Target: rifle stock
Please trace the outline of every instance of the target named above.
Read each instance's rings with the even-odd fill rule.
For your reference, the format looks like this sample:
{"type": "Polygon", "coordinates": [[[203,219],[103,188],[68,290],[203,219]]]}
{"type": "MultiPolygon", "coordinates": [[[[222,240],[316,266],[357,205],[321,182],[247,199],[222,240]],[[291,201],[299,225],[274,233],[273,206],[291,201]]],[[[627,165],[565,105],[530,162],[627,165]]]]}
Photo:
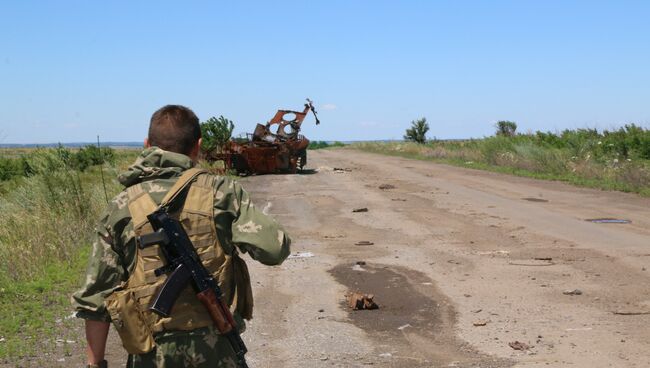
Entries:
{"type": "Polygon", "coordinates": [[[207,310],[220,333],[226,334],[233,330],[236,325],[230,314],[224,312],[224,309],[228,309],[222,300],[218,300],[213,289],[208,289],[197,294],[197,297],[207,310]]]}

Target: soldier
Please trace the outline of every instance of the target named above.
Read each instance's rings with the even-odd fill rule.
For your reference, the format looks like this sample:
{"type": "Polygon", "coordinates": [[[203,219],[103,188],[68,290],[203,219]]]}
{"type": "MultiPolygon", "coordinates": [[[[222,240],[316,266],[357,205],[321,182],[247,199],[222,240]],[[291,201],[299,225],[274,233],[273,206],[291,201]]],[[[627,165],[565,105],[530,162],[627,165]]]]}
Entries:
{"type": "Polygon", "coordinates": [[[204,265],[217,281],[241,331],[244,327],[244,320],[252,317],[253,300],[248,270],[239,253],[247,253],[254,259],[266,265],[279,265],[289,254],[290,239],[279,224],[254,207],[248,195],[239,184],[228,178],[208,174],[193,167],[199,153],[201,141],[199,120],[189,108],[177,105],[166,105],[152,115],[144,150],[131,167],[117,178],[126,188],[110,202],[98,225],[84,285],[72,298],[77,317],[85,319],[88,367],[105,367],[104,353],[110,322],[115,326],[129,355],[127,367],[237,367],[232,348],[213,326],[210,318],[189,285],[179,296],[169,317],[163,318],[147,309],[166,277],[157,277],[153,271],[165,263],[158,247],[139,249],[136,245],[136,236],[151,232],[146,216],[163,203],[168,205],[169,213],[181,221],[204,265]]]}

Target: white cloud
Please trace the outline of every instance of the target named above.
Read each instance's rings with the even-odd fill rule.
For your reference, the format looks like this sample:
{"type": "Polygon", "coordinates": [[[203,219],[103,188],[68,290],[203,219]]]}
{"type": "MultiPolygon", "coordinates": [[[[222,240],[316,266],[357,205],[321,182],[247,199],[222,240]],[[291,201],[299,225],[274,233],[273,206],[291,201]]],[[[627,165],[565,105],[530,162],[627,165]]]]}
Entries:
{"type": "Polygon", "coordinates": [[[325,104],[320,107],[321,110],[336,110],[337,108],[338,107],[334,104],[328,103],[329,104],[325,104]]]}

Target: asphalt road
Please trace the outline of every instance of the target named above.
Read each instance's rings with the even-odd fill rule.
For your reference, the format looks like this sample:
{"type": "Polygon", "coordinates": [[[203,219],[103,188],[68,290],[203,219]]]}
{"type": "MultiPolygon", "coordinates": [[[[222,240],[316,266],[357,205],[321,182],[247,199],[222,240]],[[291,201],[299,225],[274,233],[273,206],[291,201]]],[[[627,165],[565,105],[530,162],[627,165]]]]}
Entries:
{"type": "MultiPolygon", "coordinates": [[[[251,367],[646,367],[650,366],[650,270],[650,200],[631,194],[577,188],[557,182],[540,181],[342,149],[309,151],[309,171],[299,175],[263,175],[240,179],[258,205],[276,217],[292,236],[294,256],[278,267],[268,267],[250,262],[256,304],[254,317],[244,335],[251,367]],[[345,303],[345,294],[351,290],[372,294],[380,309],[351,311],[345,303]],[[630,224],[593,223],[585,220],[599,218],[626,219],[630,224]],[[367,208],[368,212],[352,212],[358,208],[367,208]]],[[[82,362],[82,334],[64,363],[50,357],[51,366],[75,366],[82,362]]],[[[113,366],[123,366],[124,356],[113,334],[108,353],[113,366]]]]}

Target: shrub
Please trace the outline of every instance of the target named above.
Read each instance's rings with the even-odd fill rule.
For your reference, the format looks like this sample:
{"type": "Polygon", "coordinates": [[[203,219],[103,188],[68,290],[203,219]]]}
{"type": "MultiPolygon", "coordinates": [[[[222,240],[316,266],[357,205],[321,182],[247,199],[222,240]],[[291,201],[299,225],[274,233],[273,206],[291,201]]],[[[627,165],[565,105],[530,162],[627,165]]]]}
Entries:
{"type": "Polygon", "coordinates": [[[334,147],[342,147],[346,145],[342,142],[336,141],[332,143],[329,143],[326,141],[310,141],[308,148],[308,149],[312,150],[319,149],[334,147]]]}
{"type": "Polygon", "coordinates": [[[66,163],[82,171],[86,170],[89,166],[99,165],[105,162],[112,163],[114,162],[114,152],[111,148],[107,147],[100,148],[100,147],[93,145],[87,145],[87,146],[80,148],[72,157],[67,159],[66,163]]]}
{"type": "Polygon", "coordinates": [[[511,137],[516,135],[517,124],[515,122],[511,121],[499,121],[495,124],[496,130],[496,135],[498,136],[502,136],[511,137]]]}
{"type": "Polygon", "coordinates": [[[208,153],[216,150],[220,151],[226,143],[231,138],[235,123],[221,115],[219,118],[212,117],[201,124],[202,142],[201,148],[203,151],[208,153]]]}
{"type": "Polygon", "coordinates": [[[412,141],[417,143],[424,144],[426,141],[426,134],[429,130],[429,126],[426,121],[426,117],[422,117],[422,118],[415,120],[411,122],[411,128],[407,129],[405,134],[404,139],[408,141],[412,141]]]}

